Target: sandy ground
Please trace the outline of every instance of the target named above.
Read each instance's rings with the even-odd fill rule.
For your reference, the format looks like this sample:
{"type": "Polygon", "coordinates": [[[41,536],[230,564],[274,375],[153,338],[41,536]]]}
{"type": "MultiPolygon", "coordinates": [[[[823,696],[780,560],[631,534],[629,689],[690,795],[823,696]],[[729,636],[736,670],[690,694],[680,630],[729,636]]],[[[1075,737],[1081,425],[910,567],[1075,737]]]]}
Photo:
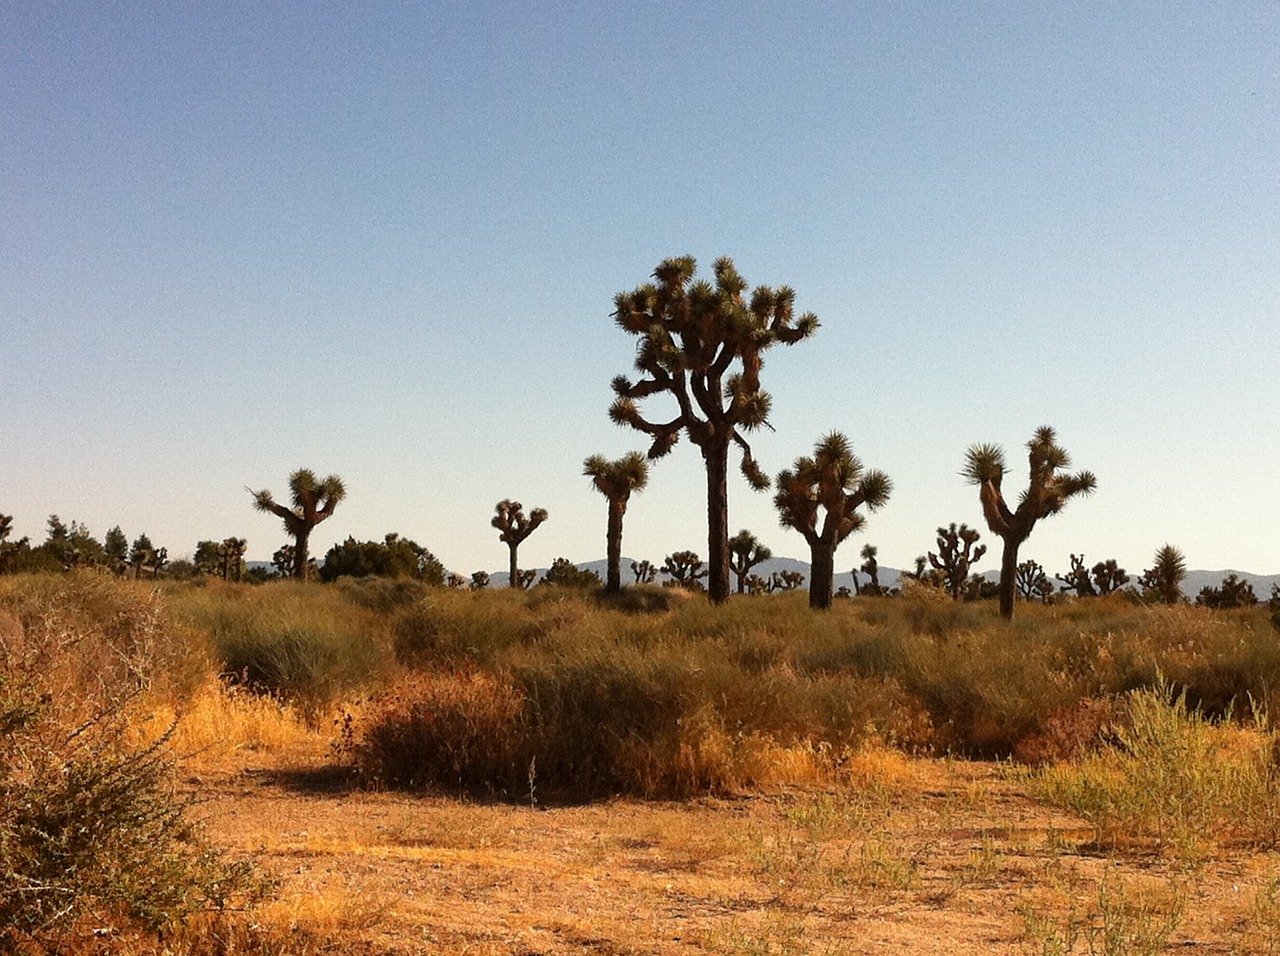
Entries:
{"type": "Polygon", "coordinates": [[[209,774],[190,780],[208,801],[203,807],[210,836],[259,862],[280,881],[279,897],[260,918],[312,930],[337,952],[506,954],[829,954],[1280,953],[1279,861],[1273,854],[1224,852],[1191,866],[1150,853],[1108,854],[1095,849],[1082,822],[1036,803],[998,765],[896,758],[861,783],[839,788],[790,788],[732,798],[673,803],[620,800],[574,807],[513,806],[354,790],[323,770],[247,770],[209,774]]]}

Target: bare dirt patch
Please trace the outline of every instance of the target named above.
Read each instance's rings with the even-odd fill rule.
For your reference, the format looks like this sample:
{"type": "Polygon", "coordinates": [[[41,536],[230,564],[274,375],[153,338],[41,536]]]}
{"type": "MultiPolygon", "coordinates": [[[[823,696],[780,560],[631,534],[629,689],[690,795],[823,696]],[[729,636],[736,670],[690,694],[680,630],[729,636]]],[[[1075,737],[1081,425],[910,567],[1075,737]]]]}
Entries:
{"type": "Polygon", "coordinates": [[[280,880],[279,897],[260,915],[263,922],[296,926],[333,942],[388,953],[597,954],[1146,953],[1169,951],[1224,954],[1280,952],[1279,864],[1270,853],[1223,853],[1191,866],[1158,856],[1108,856],[1090,844],[1092,834],[1078,819],[1035,803],[999,765],[883,756],[869,760],[846,786],[783,788],[757,794],[679,802],[621,800],[571,807],[518,806],[354,790],[319,761],[295,770],[218,771],[200,778],[210,836],[258,862],[280,880]]]}

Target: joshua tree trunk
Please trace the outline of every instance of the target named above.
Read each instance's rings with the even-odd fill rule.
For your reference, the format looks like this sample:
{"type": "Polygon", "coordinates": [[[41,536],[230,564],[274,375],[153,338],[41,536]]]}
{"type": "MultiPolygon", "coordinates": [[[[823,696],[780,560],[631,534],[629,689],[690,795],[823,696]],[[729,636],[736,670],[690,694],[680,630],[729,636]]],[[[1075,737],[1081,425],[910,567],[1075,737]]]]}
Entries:
{"type": "Polygon", "coordinates": [[[834,569],[834,556],[835,548],[830,543],[816,536],[810,541],[811,557],[811,564],[809,594],[809,607],[816,609],[828,609],[832,603],[834,569]]]}
{"type": "Polygon", "coordinates": [[[708,596],[714,604],[723,604],[728,600],[730,592],[730,567],[728,543],[727,484],[727,466],[728,454],[727,441],[722,443],[713,439],[702,449],[706,465],[708,502],[708,596]]]}
{"type": "Polygon", "coordinates": [[[513,588],[521,589],[517,559],[518,543],[514,542],[508,542],[509,552],[509,586],[513,588]]]}
{"type": "Polygon", "coordinates": [[[305,531],[295,534],[294,575],[297,580],[305,581],[309,580],[309,540],[310,528],[305,531]]]}
{"type": "Polygon", "coordinates": [[[1003,539],[1003,546],[1001,570],[999,585],[999,612],[1001,617],[1007,620],[1012,618],[1014,609],[1018,552],[1021,541],[1012,535],[1003,539]]]}
{"type": "Polygon", "coordinates": [[[621,590],[621,550],[623,521],[626,505],[625,501],[610,499],[609,504],[607,531],[607,570],[606,591],[617,592],[621,590]]]}

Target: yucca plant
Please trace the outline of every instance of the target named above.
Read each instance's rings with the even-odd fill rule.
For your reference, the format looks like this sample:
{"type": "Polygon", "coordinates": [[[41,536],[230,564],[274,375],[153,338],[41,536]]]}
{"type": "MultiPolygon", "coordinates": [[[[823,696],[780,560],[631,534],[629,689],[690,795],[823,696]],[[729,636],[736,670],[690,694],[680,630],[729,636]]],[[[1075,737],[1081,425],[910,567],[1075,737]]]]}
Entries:
{"type": "Polygon", "coordinates": [[[953,522],[946,528],[938,527],[936,540],[939,549],[937,553],[929,552],[927,556],[932,567],[942,575],[947,591],[954,600],[959,600],[969,578],[970,567],[984,556],[987,549],[986,545],[975,545],[981,534],[977,530],[968,528],[966,524],[957,525],[953,522]]]}
{"type": "Polygon", "coordinates": [[[548,518],[548,512],[541,508],[534,508],[527,517],[524,513],[522,503],[505,498],[495,506],[495,516],[491,521],[491,525],[500,531],[499,538],[509,546],[509,587],[519,589],[525,587],[526,576],[518,569],[517,554],[519,545],[548,518]]]}
{"type": "Polygon", "coordinates": [[[992,444],[973,445],[968,450],[962,475],[978,487],[985,519],[991,531],[1003,539],[1003,548],[999,589],[1000,615],[1006,619],[1012,619],[1019,547],[1028,537],[1039,519],[1061,512],[1069,499],[1077,495],[1089,495],[1096,487],[1096,476],[1088,470],[1070,474],[1059,474],[1072,463],[1069,454],[1057,444],[1055,430],[1043,425],[1027,444],[1030,476],[1028,488],[1022,494],[1016,509],[1010,509],[1002,493],[1002,482],[1007,470],[1003,448],[992,444]]]}
{"type": "Polygon", "coordinates": [[[649,478],[648,463],[640,452],[632,452],[619,459],[610,460],[599,454],[588,457],[583,463],[583,474],[592,479],[593,486],[609,501],[607,529],[607,561],[606,590],[617,593],[621,588],[621,549],[623,521],[631,492],[643,490],[649,478]]]}
{"type": "Polygon", "coordinates": [[[1153,567],[1145,570],[1139,582],[1145,594],[1151,595],[1166,604],[1177,604],[1182,598],[1181,582],[1185,579],[1187,572],[1185,558],[1181,550],[1167,543],[1155,552],[1153,567]]]}
{"type": "Polygon", "coordinates": [[[743,434],[767,424],[772,397],[759,386],[763,353],[777,343],[790,345],[809,337],[820,324],[813,313],[793,316],[794,289],[759,286],[747,297],[747,283],[728,257],[714,263],[715,282],[695,281],[696,260],[688,256],[664,260],[653,273],[654,281],[616,296],[614,318],[623,330],[638,337],[635,365],[641,376],[637,382],[618,375],[611,384],[616,396],[609,410],[610,419],[651,436],[648,458],[657,459],[670,451],[683,432],[702,451],[707,477],[709,596],[715,604],[727,601],[730,590],[727,491],[727,465],[731,443],[742,450],[741,471],[755,490],[767,490],[770,481],[757,464],[743,434]],[[644,418],[636,401],[663,392],[671,394],[678,404],[679,414],[665,422],[644,418]]]}
{"type": "Polygon", "coordinates": [[[292,560],[292,576],[304,581],[310,576],[309,538],[315,526],[331,516],[339,503],[346,497],[346,489],[338,475],[330,475],[320,481],[311,469],[299,469],[290,475],[291,506],[279,505],[268,490],[250,491],[254,498],[254,507],[261,512],[274,514],[283,520],[285,530],[294,540],[292,560]]]}
{"type": "Polygon", "coordinates": [[[835,550],[842,541],[865,524],[865,517],[856,510],[864,504],[869,511],[876,511],[887,502],[892,486],[888,475],[878,470],[865,471],[862,462],[853,454],[848,439],[840,432],[832,432],[819,441],[812,457],[797,457],[792,468],[778,473],[774,500],[782,526],[799,531],[809,545],[811,554],[810,607],[828,609],[832,600],[835,550]],[[819,522],[819,509],[823,512],[821,528],[819,522]]]}

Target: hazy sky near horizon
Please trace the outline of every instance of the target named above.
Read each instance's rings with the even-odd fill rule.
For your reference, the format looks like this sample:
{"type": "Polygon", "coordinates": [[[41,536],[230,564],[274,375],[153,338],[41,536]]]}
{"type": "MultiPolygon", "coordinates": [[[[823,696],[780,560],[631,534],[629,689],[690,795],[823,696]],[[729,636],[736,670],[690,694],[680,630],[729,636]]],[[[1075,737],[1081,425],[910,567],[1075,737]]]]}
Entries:
{"type": "MultiPolygon", "coordinates": [[[[610,320],[614,293],[641,284],[665,256],[732,257],[751,284],[790,284],[823,324],[813,340],[767,354],[762,380],[774,397],[773,430],[751,438],[764,470],[774,475],[833,428],[846,432],[863,461],[893,477],[893,498],[836,556],[846,571],[866,541],[897,568],[931,548],[938,524],[983,525],[976,492],[957,475],[971,442],[1003,443],[1013,467],[1006,488],[1026,487],[1025,440],[1048,423],[1099,489],[1038,526],[1022,553],[1062,572],[1071,552],[1117,559],[1135,575],[1165,541],[1181,546],[1191,567],[1280,572],[1280,375],[1280,6],[1273,2],[678,2],[25,2],[0,0],[0,508],[23,534],[43,540],[46,515],[149,535],[177,558],[204,538],[247,537],[250,559],[266,559],[286,539],[277,519],[252,511],[246,485],[286,496],[288,472],[303,466],[344,477],[350,497],[313,536],[313,550],[395,531],[424,543],[455,571],[504,568],[506,551],[488,522],[501,497],[549,509],[551,519],[521,547],[522,566],[603,557],[605,504],[580,474],[583,457],[646,448],[644,437],[609,423],[610,377],[631,370],[634,342],[610,320]]],[[[656,561],[676,549],[706,550],[704,483],[696,447],[682,440],[629,509],[623,553],[656,561]]],[[[808,559],[803,541],[734,473],[729,522],[753,530],[779,554],[808,559]]]]}

